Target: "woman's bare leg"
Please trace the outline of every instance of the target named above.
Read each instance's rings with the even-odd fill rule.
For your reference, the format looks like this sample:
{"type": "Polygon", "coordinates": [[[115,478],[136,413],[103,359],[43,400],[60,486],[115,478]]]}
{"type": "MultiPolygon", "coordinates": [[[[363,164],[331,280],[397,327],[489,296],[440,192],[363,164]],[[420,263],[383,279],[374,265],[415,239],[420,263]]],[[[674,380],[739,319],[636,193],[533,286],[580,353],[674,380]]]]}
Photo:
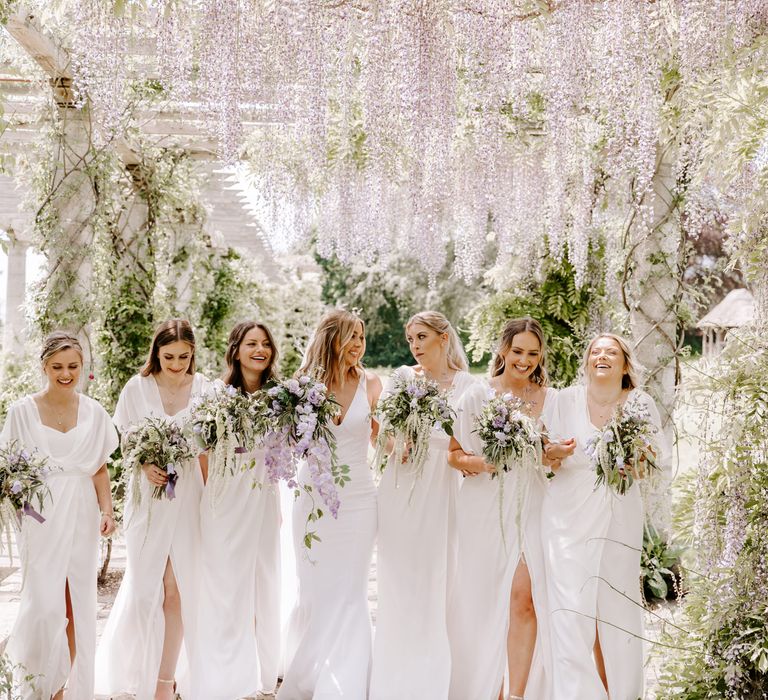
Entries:
{"type": "Polygon", "coordinates": [[[155,700],[173,700],[175,693],[174,683],[162,682],[171,680],[175,678],[176,667],[183,639],[183,625],[181,611],[181,599],[170,559],[167,562],[163,580],[164,591],[163,610],[165,625],[165,630],[162,654],[155,694],[155,700]]]}
{"type": "MultiPolygon", "coordinates": [[[[65,581],[65,612],[67,619],[67,623],[66,632],[70,658],[70,665],[74,664],[76,653],[75,629],[74,618],[69,588],[68,580],[65,581]]],[[[64,696],[64,688],[61,688],[52,698],[52,700],[63,700],[64,696]]]]}
{"type": "Polygon", "coordinates": [[[510,620],[507,641],[507,653],[509,677],[509,693],[513,696],[523,697],[527,683],[535,647],[537,631],[537,621],[532,596],[531,581],[525,558],[521,557],[513,577],[510,598],[510,620]]]}
{"type": "Polygon", "coordinates": [[[593,648],[595,662],[598,673],[605,688],[606,692],[608,692],[608,686],[606,670],[598,633],[597,624],[596,625],[594,650],[593,648]]]}

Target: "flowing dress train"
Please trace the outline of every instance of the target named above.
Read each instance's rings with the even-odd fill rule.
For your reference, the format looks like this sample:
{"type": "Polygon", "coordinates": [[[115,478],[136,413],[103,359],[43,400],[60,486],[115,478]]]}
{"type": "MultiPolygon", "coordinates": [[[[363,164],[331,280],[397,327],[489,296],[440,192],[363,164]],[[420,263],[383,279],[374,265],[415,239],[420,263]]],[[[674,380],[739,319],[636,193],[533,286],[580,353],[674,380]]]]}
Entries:
{"type": "MultiPolygon", "coordinates": [[[[548,485],[542,471],[513,469],[497,477],[484,473],[465,478],[459,490],[457,506],[458,554],[456,579],[449,608],[449,635],[453,662],[449,700],[497,700],[507,671],[507,641],[510,619],[510,598],[513,576],[523,556],[530,575],[533,601],[537,617],[537,638],[525,696],[534,700],[549,700],[550,650],[547,625],[548,611],[540,528],[540,511],[543,495],[548,485]]],[[[454,430],[455,437],[465,452],[482,456],[483,445],[475,430],[475,420],[494,391],[485,381],[467,390],[459,404],[459,413],[454,430]]],[[[546,423],[557,392],[547,388],[541,420],[546,423]]]]}
{"type": "MultiPolygon", "coordinates": [[[[599,677],[593,656],[596,628],[601,643],[611,700],[636,700],[643,697],[643,610],[640,587],[640,563],[644,519],[640,485],[636,482],[623,497],[602,485],[596,488],[594,468],[583,449],[588,439],[599,432],[590,420],[585,386],[577,385],[559,392],[549,428],[553,439],[576,438],[576,451],[564,461],[548,490],[541,513],[551,617],[551,627],[554,673],[553,700],[606,700],[608,696],[599,677]]],[[[626,401],[638,401],[647,408],[654,423],[660,428],[660,419],[655,403],[645,392],[635,388],[626,401]]],[[[669,452],[664,440],[660,440],[659,464],[663,467],[669,463],[669,452]]]]}
{"type": "MultiPolygon", "coordinates": [[[[127,490],[124,518],[124,532],[127,559],[125,574],[104,631],[97,654],[97,692],[107,694],[125,692],[133,693],[137,700],[151,700],[154,696],[164,642],[163,581],[166,564],[170,560],[180,594],[184,641],[177,671],[180,692],[185,695],[189,692],[189,676],[182,658],[196,659],[196,621],[199,573],[198,558],[200,550],[200,504],[203,482],[198,460],[194,458],[183,465],[173,500],[151,498],[151,485],[143,473],[132,474],[127,490]],[[135,478],[140,479],[141,503],[134,503],[132,483],[135,478]]],[[[199,373],[194,376],[188,406],[173,416],[165,414],[159,389],[154,377],[137,375],[129,380],[121,393],[113,421],[121,431],[150,416],[171,420],[182,426],[187,419],[193,399],[203,394],[209,381],[199,373]]]]}
{"type": "MultiPolygon", "coordinates": [[[[451,661],[447,625],[448,595],[455,569],[456,549],[455,509],[460,475],[446,463],[450,437],[439,428],[434,428],[430,440],[429,455],[420,476],[414,474],[410,464],[397,465],[388,462],[379,485],[377,560],[378,602],[370,693],[370,700],[447,700],[451,661]]],[[[474,381],[468,372],[456,372],[448,401],[455,410],[461,397],[474,381]]],[[[407,379],[416,377],[413,367],[400,367],[396,373],[407,379]]],[[[390,380],[384,388],[385,395],[392,385],[390,380]]]]}
{"type": "Polygon", "coordinates": [[[23,675],[34,675],[33,685],[22,683],[22,699],[27,700],[47,700],[67,683],[67,698],[71,700],[92,700],[94,693],[94,659],[96,643],[96,574],[98,566],[100,512],[92,477],[107,460],[118,444],[117,434],[106,411],[95,400],[79,394],[77,425],[65,434],[42,424],[34,398],[27,396],[10,407],[0,442],[6,444],[14,440],[29,452],[36,451],[47,458],[47,464],[52,470],[46,480],[50,493],[41,511],[46,522],[40,523],[28,516],[24,516],[18,539],[23,578],[19,611],[6,650],[11,663],[23,665],[23,675]],[[71,665],[66,630],[65,589],[68,584],[72,609],[77,653],[71,665]]]}
{"type": "MultiPolygon", "coordinates": [[[[339,463],[348,465],[350,480],[339,492],[341,503],[336,520],[327,512],[312,527],[321,539],[308,552],[302,543],[311,503],[305,493],[294,503],[293,526],[299,588],[298,602],[291,615],[286,645],[286,665],[283,683],[277,694],[278,700],[366,700],[372,647],[371,620],[367,597],[367,584],[377,524],[376,491],[367,457],[371,431],[370,407],[367,400],[365,375],[361,374],[354,398],[340,426],[330,425],[337,441],[336,451],[339,463]]],[[[309,483],[305,467],[301,478],[304,483],[309,483]]]]}

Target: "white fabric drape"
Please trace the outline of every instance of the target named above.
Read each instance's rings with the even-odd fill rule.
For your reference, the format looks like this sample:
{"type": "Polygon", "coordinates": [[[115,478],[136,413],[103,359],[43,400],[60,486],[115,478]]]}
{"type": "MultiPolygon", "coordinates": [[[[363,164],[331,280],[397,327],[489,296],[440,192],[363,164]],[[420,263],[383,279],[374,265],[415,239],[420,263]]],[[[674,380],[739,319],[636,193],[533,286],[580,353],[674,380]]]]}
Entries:
{"type": "MultiPolygon", "coordinates": [[[[513,469],[495,478],[486,473],[464,478],[457,501],[458,556],[456,579],[449,608],[449,632],[453,662],[449,698],[453,700],[496,700],[503,683],[507,666],[507,640],[510,618],[510,595],[514,573],[523,554],[530,574],[533,600],[538,622],[536,645],[525,696],[539,700],[548,700],[550,679],[550,650],[547,624],[548,610],[540,527],[540,507],[547,484],[542,471],[526,473],[519,469],[513,469]],[[503,500],[500,507],[500,488],[503,479],[503,500]]],[[[460,413],[454,429],[455,438],[466,453],[482,455],[483,444],[475,431],[475,419],[492,393],[487,381],[473,385],[465,394],[459,404],[460,413]]],[[[547,389],[542,420],[546,424],[556,393],[553,389],[547,389]]]]}
{"type": "MultiPolygon", "coordinates": [[[[550,605],[554,676],[553,700],[606,700],[608,696],[598,675],[593,656],[593,649],[597,627],[606,669],[611,700],[635,700],[643,696],[644,682],[643,678],[642,607],[640,587],[640,560],[643,535],[643,509],[639,484],[635,483],[623,497],[601,485],[596,488],[594,468],[583,450],[588,439],[599,431],[590,422],[585,385],[579,385],[560,391],[549,427],[553,439],[575,438],[577,447],[573,455],[565,460],[549,486],[542,510],[542,527],[550,605]]],[[[638,400],[647,407],[655,424],[660,427],[658,410],[649,395],[637,388],[626,400],[638,400]]],[[[669,449],[662,440],[659,461],[664,466],[669,464],[669,449]]]]}
{"type": "Polygon", "coordinates": [[[43,524],[24,516],[18,540],[22,563],[23,579],[19,612],[6,650],[10,659],[24,667],[24,674],[35,675],[34,688],[24,684],[23,695],[24,700],[47,700],[68,682],[67,697],[73,700],[92,700],[94,692],[94,658],[96,642],[96,583],[100,514],[92,477],[118,445],[117,435],[109,416],[97,402],[80,394],[76,427],[65,433],[43,425],[34,399],[28,396],[10,407],[0,441],[5,444],[13,440],[30,452],[34,450],[47,457],[52,471],[47,479],[51,497],[40,512],[46,520],[43,524]],[[65,588],[68,582],[72,607],[77,653],[71,666],[66,631],[65,588]]]}
{"type": "MultiPolygon", "coordinates": [[[[447,464],[449,435],[435,427],[430,438],[429,455],[420,477],[408,471],[409,465],[388,464],[383,472],[378,495],[378,516],[377,571],[378,601],[370,695],[371,700],[447,700],[451,661],[447,627],[448,591],[454,575],[456,552],[455,507],[460,475],[447,464]]],[[[448,401],[456,409],[461,397],[474,381],[468,372],[456,372],[448,401]]],[[[416,375],[412,367],[401,367],[395,373],[408,380],[416,375]]],[[[385,386],[382,396],[391,391],[393,378],[385,386]]]]}
{"type": "MultiPolygon", "coordinates": [[[[193,458],[185,464],[175,487],[176,498],[172,500],[151,498],[151,485],[143,474],[132,475],[130,479],[140,478],[141,503],[133,503],[132,484],[128,484],[124,518],[124,531],[127,558],[125,574],[102,637],[97,654],[97,691],[104,694],[126,692],[136,694],[136,700],[151,700],[154,695],[161,657],[164,633],[163,598],[163,577],[167,562],[171,562],[180,594],[184,632],[183,655],[190,659],[197,658],[195,649],[200,541],[200,501],[203,483],[198,460],[193,458]]],[[[189,416],[189,405],[172,417],[165,413],[157,384],[153,376],[145,377],[138,375],[130,379],[121,393],[114,417],[118,429],[123,430],[149,416],[169,419],[182,426],[189,416]]],[[[190,402],[206,390],[209,380],[197,373],[193,379],[190,402]]],[[[188,693],[189,679],[179,668],[177,672],[180,692],[188,693]]]]}

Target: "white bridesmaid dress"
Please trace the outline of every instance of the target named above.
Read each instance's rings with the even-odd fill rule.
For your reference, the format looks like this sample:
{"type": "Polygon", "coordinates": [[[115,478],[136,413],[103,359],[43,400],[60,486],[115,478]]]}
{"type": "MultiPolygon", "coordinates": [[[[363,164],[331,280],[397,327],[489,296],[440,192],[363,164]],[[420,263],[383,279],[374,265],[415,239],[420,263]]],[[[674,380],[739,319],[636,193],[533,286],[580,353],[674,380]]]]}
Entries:
{"type": "MultiPolygon", "coordinates": [[[[307,515],[310,507],[309,498],[304,494],[294,503],[293,526],[299,588],[298,602],[291,615],[286,646],[286,665],[283,683],[277,693],[278,700],[365,700],[368,688],[372,641],[371,620],[367,597],[367,584],[377,524],[376,491],[367,457],[371,431],[370,407],[368,403],[365,376],[361,375],[354,398],[340,426],[332,425],[331,429],[336,437],[338,463],[349,465],[351,479],[339,492],[341,504],[335,520],[324,507],[325,514],[313,527],[322,541],[313,543],[310,552],[305,551],[303,540],[307,515]]],[[[302,478],[306,483],[309,477],[304,467],[302,478]]]]}
{"type": "Polygon", "coordinates": [[[28,516],[24,517],[18,539],[23,575],[19,612],[6,649],[9,659],[14,663],[23,665],[25,674],[35,675],[34,688],[24,682],[21,696],[26,700],[48,699],[67,683],[68,700],[92,700],[94,693],[94,664],[97,603],[96,574],[98,567],[100,511],[92,477],[107,460],[118,444],[117,434],[106,411],[95,400],[79,394],[77,425],[65,434],[42,424],[35,400],[29,395],[10,407],[0,441],[5,444],[15,440],[27,450],[47,457],[52,471],[46,480],[52,498],[46,500],[41,512],[46,522],[40,523],[28,516]],[[77,653],[71,665],[66,633],[65,588],[68,582],[72,606],[77,653]]]}
{"type": "MultiPolygon", "coordinates": [[[[449,634],[452,658],[449,700],[497,700],[507,672],[507,641],[510,618],[510,597],[513,577],[521,558],[525,558],[531,580],[532,596],[537,618],[537,638],[525,696],[534,700],[549,700],[551,679],[550,647],[547,622],[548,608],[540,527],[540,508],[547,485],[543,471],[513,470],[493,479],[488,472],[465,478],[460,488],[457,503],[458,554],[456,575],[449,608],[449,634]],[[500,510],[499,491],[503,479],[503,510],[500,510]]],[[[483,443],[475,432],[475,419],[494,390],[484,381],[471,386],[464,394],[459,404],[459,414],[454,430],[454,436],[465,452],[482,456],[483,443]]],[[[556,396],[555,389],[547,389],[541,419],[546,424],[556,396]]]]}
{"type": "MultiPolygon", "coordinates": [[[[378,603],[370,693],[370,700],[447,700],[451,663],[447,624],[448,591],[455,571],[456,547],[455,507],[460,475],[446,463],[450,437],[438,427],[431,434],[429,455],[420,478],[409,470],[410,464],[386,466],[379,487],[377,561],[378,603]]],[[[450,405],[456,408],[462,395],[475,382],[469,373],[461,371],[455,374],[449,398],[450,405]]],[[[407,380],[417,375],[412,367],[401,367],[395,372],[407,380]]],[[[393,385],[391,379],[383,392],[393,385]]]]}
{"type": "MultiPolygon", "coordinates": [[[[593,657],[596,623],[605,664],[611,700],[636,700],[643,697],[643,610],[640,587],[640,558],[643,536],[643,507],[639,484],[635,483],[623,497],[603,486],[595,488],[595,469],[583,451],[586,441],[599,431],[590,421],[585,385],[576,385],[562,391],[558,395],[549,428],[553,440],[576,438],[576,451],[565,460],[549,486],[542,510],[542,528],[547,570],[547,581],[551,611],[551,629],[554,675],[553,700],[606,700],[608,696],[599,677],[593,657]]],[[[658,411],[651,396],[636,388],[626,400],[638,400],[647,407],[655,424],[661,427],[658,411]]],[[[659,464],[669,465],[669,449],[661,438],[659,464]]]]}
{"type": "MultiPolygon", "coordinates": [[[[143,473],[132,474],[128,487],[123,521],[127,560],[125,574],[104,631],[97,654],[97,692],[107,694],[126,692],[134,694],[137,700],[151,700],[154,696],[164,640],[163,579],[166,563],[170,559],[180,594],[184,634],[182,657],[195,660],[196,623],[199,590],[200,504],[203,482],[198,460],[194,458],[184,465],[175,489],[176,499],[151,499],[151,485],[143,473]],[[132,481],[140,478],[141,503],[134,503],[132,496],[132,481]]],[[[189,405],[173,416],[165,414],[159,389],[154,377],[137,375],[129,380],[121,393],[113,421],[121,431],[149,416],[168,419],[182,426],[188,418],[193,399],[204,393],[209,383],[203,375],[197,373],[193,379],[189,405]]],[[[182,694],[189,694],[189,676],[182,658],[177,669],[178,688],[182,694]]]]}

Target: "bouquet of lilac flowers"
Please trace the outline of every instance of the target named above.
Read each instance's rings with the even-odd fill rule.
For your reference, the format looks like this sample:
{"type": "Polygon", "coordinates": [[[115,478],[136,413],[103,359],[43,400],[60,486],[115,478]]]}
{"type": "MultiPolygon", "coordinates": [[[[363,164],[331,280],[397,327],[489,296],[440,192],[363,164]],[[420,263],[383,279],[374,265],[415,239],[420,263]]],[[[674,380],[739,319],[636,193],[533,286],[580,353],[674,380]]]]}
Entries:
{"type": "Polygon", "coordinates": [[[12,529],[19,526],[22,516],[27,515],[41,523],[45,520],[38,510],[42,510],[45,498],[51,496],[44,479],[50,471],[46,464],[46,458],[26,450],[14,440],[0,447],[0,532],[9,536],[12,529]],[[38,511],[33,507],[33,503],[37,503],[38,511]]]}
{"type": "MultiPolygon", "coordinates": [[[[335,453],[335,437],[329,426],[330,421],[339,414],[339,404],[328,394],[326,385],[307,375],[283,380],[261,394],[262,411],[270,425],[264,439],[266,469],[272,484],[283,478],[291,488],[303,490],[312,500],[312,508],[308,517],[308,525],[323,516],[323,510],[314,502],[314,491],[318,494],[333,516],[337,517],[340,502],[336,486],[343,487],[349,480],[349,467],[338,464],[335,453]],[[311,484],[300,484],[296,466],[304,460],[308,467],[311,484]]],[[[307,528],[304,539],[307,549],[319,537],[307,528]]]]}
{"type": "Polygon", "coordinates": [[[130,427],[122,436],[122,449],[125,463],[129,468],[126,473],[134,472],[133,487],[133,498],[138,505],[141,499],[140,480],[142,465],[153,464],[168,474],[168,480],[164,487],[153,486],[152,497],[159,500],[165,496],[169,501],[175,498],[175,486],[180,474],[180,470],[186,462],[194,457],[196,453],[178,425],[171,421],[161,418],[147,417],[139,423],[130,427]]]}
{"type": "Polygon", "coordinates": [[[193,403],[189,422],[186,427],[187,431],[202,449],[208,451],[208,460],[209,478],[215,480],[228,474],[234,474],[237,468],[237,455],[251,451],[266,430],[266,423],[257,408],[258,403],[247,395],[233,387],[217,381],[212,391],[196,399],[193,403]]]}
{"type": "Polygon", "coordinates": [[[437,383],[421,376],[409,379],[397,373],[393,377],[393,390],[379,401],[374,417],[379,421],[379,428],[374,459],[374,464],[383,468],[386,464],[386,446],[391,437],[394,441],[394,447],[391,459],[398,469],[409,443],[412,447],[408,458],[418,479],[421,475],[428,456],[430,435],[434,427],[439,427],[450,436],[453,435],[453,424],[455,412],[448,403],[448,392],[441,390],[437,383]]]}
{"type": "Polygon", "coordinates": [[[478,434],[483,443],[483,456],[486,461],[497,469],[493,476],[497,476],[499,472],[509,472],[514,466],[533,462],[536,467],[541,463],[541,437],[532,418],[523,412],[523,403],[511,394],[497,396],[494,392],[476,419],[474,432],[478,434]]]}
{"type": "Polygon", "coordinates": [[[601,430],[590,438],[585,446],[584,451],[595,467],[596,475],[596,488],[603,484],[620,495],[624,495],[632,485],[637,477],[645,471],[645,465],[649,469],[657,469],[653,446],[657,441],[658,430],[652,422],[648,409],[638,401],[629,399],[625,404],[601,430]]]}
{"type": "MultiPolygon", "coordinates": [[[[492,389],[489,398],[476,418],[474,432],[478,434],[483,444],[482,455],[486,462],[495,467],[492,478],[514,471],[518,481],[516,519],[518,535],[521,539],[522,512],[528,489],[528,482],[535,472],[543,468],[541,457],[542,451],[541,436],[533,419],[523,411],[523,402],[509,392],[500,396],[492,389]]],[[[506,539],[504,529],[504,486],[505,478],[499,478],[499,517],[503,540],[506,547],[506,539]]]]}

